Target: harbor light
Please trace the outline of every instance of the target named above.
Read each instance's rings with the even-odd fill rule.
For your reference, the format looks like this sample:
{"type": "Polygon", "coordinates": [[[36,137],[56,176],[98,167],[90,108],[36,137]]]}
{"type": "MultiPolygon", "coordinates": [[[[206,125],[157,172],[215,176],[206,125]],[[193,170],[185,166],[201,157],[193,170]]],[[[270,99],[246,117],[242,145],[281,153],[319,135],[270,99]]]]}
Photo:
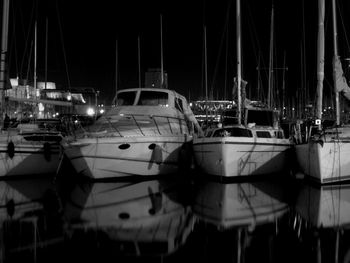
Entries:
{"type": "Polygon", "coordinates": [[[93,116],[95,114],[95,110],[92,108],[88,108],[87,111],[87,115],[89,116],[93,116]]]}

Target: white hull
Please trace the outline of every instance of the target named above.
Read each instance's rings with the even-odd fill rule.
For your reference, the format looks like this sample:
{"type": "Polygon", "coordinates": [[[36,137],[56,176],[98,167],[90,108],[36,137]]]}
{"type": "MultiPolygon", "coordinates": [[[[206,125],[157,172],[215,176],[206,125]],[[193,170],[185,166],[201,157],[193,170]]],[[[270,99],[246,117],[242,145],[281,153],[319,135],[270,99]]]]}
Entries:
{"type": "Polygon", "coordinates": [[[8,142],[0,141],[0,176],[21,176],[34,175],[55,174],[59,165],[60,155],[60,147],[58,144],[54,145],[51,145],[49,152],[45,152],[44,148],[43,143],[39,142],[27,142],[23,141],[17,142],[14,141],[14,154],[12,158],[8,155],[8,142]]]}
{"type": "Polygon", "coordinates": [[[295,147],[297,160],[302,173],[319,183],[323,184],[344,181],[350,179],[350,140],[344,139],[344,140],[324,142],[323,143],[311,140],[309,143],[296,145],[295,147]]]}
{"type": "Polygon", "coordinates": [[[154,176],[168,174],[175,174],[184,166],[189,166],[191,158],[188,144],[192,137],[187,135],[179,135],[177,136],[152,136],[130,137],[116,137],[79,139],[79,141],[64,145],[65,150],[65,154],[71,162],[77,173],[88,177],[94,179],[114,178],[138,175],[139,176],[154,176]]]}
{"type": "Polygon", "coordinates": [[[264,175],[285,172],[288,165],[288,151],[290,148],[290,143],[288,139],[266,138],[223,137],[205,137],[203,138],[195,138],[193,143],[195,160],[197,164],[204,173],[211,175],[226,177],[230,177],[256,175],[264,175]]]}

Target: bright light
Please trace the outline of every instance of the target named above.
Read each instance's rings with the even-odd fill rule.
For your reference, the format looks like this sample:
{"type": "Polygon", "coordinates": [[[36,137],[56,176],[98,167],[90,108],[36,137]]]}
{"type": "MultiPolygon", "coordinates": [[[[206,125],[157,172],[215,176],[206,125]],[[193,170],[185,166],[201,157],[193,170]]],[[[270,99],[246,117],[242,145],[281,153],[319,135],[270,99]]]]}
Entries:
{"type": "Polygon", "coordinates": [[[103,114],[104,113],[104,109],[100,109],[100,114],[103,114]]]}
{"type": "Polygon", "coordinates": [[[93,108],[88,108],[87,111],[87,115],[92,116],[96,113],[95,112],[93,108]]]}

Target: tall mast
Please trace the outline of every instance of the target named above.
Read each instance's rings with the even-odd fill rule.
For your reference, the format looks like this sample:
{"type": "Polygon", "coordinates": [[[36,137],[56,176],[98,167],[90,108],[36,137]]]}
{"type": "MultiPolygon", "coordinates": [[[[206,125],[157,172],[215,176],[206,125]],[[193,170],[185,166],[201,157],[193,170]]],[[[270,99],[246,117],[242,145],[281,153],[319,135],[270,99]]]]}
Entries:
{"type": "Polygon", "coordinates": [[[282,87],[282,117],[286,116],[285,115],[285,71],[287,70],[286,65],[286,53],[284,50],[284,55],[283,66],[282,71],[283,69],[283,76],[282,80],[283,78],[282,87]]]}
{"type": "Polygon", "coordinates": [[[162,19],[162,15],[160,15],[160,36],[161,52],[161,86],[163,89],[164,81],[164,77],[163,60],[163,40],[162,19]]]}
{"type": "Polygon", "coordinates": [[[272,102],[271,104],[273,89],[273,67],[274,69],[273,60],[273,41],[274,37],[273,35],[274,17],[274,7],[272,6],[271,16],[270,35],[270,46],[269,63],[268,90],[268,107],[272,107],[272,102]]]}
{"type": "Polygon", "coordinates": [[[35,97],[37,100],[37,23],[35,20],[34,37],[34,85],[35,97]]]}
{"type": "Polygon", "coordinates": [[[139,83],[139,87],[140,89],[142,85],[141,84],[141,58],[140,43],[140,38],[138,35],[138,77],[139,83]]]}
{"type": "MultiPolygon", "coordinates": [[[[338,56],[337,37],[337,33],[336,14],[336,9],[335,0],[332,0],[332,6],[333,24],[333,38],[334,56],[334,60],[339,60],[338,56]]],[[[340,113],[339,96],[339,92],[336,91],[335,94],[335,99],[336,117],[336,124],[339,125],[340,123],[340,113]]],[[[334,84],[336,85],[336,71],[333,71],[334,84]]]]}
{"type": "Polygon", "coordinates": [[[316,115],[318,119],[322,119],[322,114],[323,92],[324,70],[324,55],[325,49],[324,44],[324,24],[325,8],[325,4],[324,0],[318,0],[318,6],[319,4],[318,13],[318,31],[317,52],[317,60],[318,58],[317,65],[317,102],[316,115]]]}
{"type": "Polygon", "coordinates": [[[3,113],[4,109],[5,105],[4,106],[5,101],[4,99],[5,83],[5,79],[6,59],[7,47],[8,33],[8,29],[9,9],[9,0],[3,0],[3,11],[2,32],[1,50],[0,67],[0,101],[1,105],[0,106],[0,120],[2,125],[3,113]]]}
{"type": "Polygon", "coordinates": [[[207,72],[207,46],[206,37],[207,39],[206,32],[206,28],[204,25],[204,61],[205,79],[205,95],[206,105],[205,109],[206,113],[206,120],[208,123],[208,89],[207,72]]]}
{"type": "Polygon", "coordinates": [[[238,104],[237,111],[238,123],[240,126],[241,122],[241,103],[242,105],[241,96],[241,78],[242,80],[241,73],[241,21],[240,4],[240,0],[236,0],[236,25],[237,45],[237,97],[238,95],[237,104],[238,104]]]}
{"type": "Polygon", "coordinates": [[[118,72],[119,74],[118,70],[119,72],[118,66],[119,68],[118,62],[119,64],[118,59],[119,61],[118,56],[118,40],[116,40],[116,60],[115,64],[116,62],[116,66],[115,71],[116,69],[115,76],[115,90],[117,94],[117,92],[119,87],[118,86],[118,77],[119,79],[118,72]]]}
{"type": "Polygon", "coordinates": [[[45,89],[47,89],[47,71],[48,63],[47,65],[48,59],[48,18],[46,18],[46,26],[45,43],[45,89]]]}

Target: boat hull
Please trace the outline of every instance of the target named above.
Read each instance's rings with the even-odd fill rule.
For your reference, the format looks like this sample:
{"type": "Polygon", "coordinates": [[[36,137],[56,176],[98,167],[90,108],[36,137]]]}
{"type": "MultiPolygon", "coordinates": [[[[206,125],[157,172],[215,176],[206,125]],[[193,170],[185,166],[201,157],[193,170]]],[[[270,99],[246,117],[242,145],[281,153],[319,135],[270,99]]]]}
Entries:
{"type": "Polygon", "coordinates": [[[290,143],[288,139],[263,139],[236,137],[205,137],[203,138],[195,138],[193,144],[195,161],[200,170],[209,175],[212,175],[226,177],[233,177],[255,175],[265,175],[279,173],[288,170],[288,159],[290,147],[290,143]]]}
{"type": "Polygon", "coordinates": [[[94,179],[116,178],[134,176],[153,176],[177,173],[179,170],[189,168],[190,164],[190,149],[189,145],[191,137],[186,134],[181,136],[157,136],[125,137],[93,138],[79,139],[78,141],[64,145],[64,150],[65,154],[68,158],[78,174],[94,179]]]}
{"type": "Polygon", "coordinates": [[[14,145],[14,149],[13,154],[9,153],[9,143],[6,141],[0,141],[0,177],[7,176],[13,177],[16,176],[37,176],[51,174],[56,174],[59,165],[61,153],[59,144],[50,144],[50,147],[46,148],[44,147],[44,143],[40,142],[26,142],[25,140],[13,141],[14,145]]]}
{"type": "Polygon", "coordinates": [[[334,140],[325,142],[321,140],[317,141],[311,140],[307,143],[303,144],[299,144],[295,146],[296,156],[299,166],[300,171],[314,181],[321,184],[338,182],[350,180],[350,140],[334,140]]]}

